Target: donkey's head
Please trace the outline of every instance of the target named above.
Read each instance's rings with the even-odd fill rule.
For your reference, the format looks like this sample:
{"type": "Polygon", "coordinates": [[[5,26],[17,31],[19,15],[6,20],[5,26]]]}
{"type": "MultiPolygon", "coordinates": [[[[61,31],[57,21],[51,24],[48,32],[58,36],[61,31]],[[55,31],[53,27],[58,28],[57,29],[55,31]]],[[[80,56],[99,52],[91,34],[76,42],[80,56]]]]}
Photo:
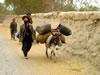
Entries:
{"type": "Polygon", "coordinates": [[[52,38],[52,42],[56,45],[58,45],[60,40],[60,37],[61,33],[60,35],[58,34],[52,33],[53,37],[52,38]]]}
{"type": "Polygon", "coordinates": [[[52,32],[52,38],[50,43],[51,43],[52,45],[53,43],[56,48],[57,50],[59,45],[61,42],[61,38],[60,40],[61,33],[57,32],[52,32]]]}

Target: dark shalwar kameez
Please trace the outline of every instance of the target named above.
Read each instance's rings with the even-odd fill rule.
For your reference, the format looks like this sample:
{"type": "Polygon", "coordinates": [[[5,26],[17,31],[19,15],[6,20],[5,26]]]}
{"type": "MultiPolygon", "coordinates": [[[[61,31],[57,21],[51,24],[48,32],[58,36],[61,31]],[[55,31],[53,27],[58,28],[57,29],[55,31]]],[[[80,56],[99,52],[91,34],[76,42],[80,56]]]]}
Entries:
{"type": "Polygon", "coordinates": [[[22,43],[22,49],[25,57],[27,57],[27,53],[28,53],[32,45],[33,40],[32,37],[32,33],[30,29],[29,30],[29,26],[27,27],[25,27],[24,36],[22,43]]]}

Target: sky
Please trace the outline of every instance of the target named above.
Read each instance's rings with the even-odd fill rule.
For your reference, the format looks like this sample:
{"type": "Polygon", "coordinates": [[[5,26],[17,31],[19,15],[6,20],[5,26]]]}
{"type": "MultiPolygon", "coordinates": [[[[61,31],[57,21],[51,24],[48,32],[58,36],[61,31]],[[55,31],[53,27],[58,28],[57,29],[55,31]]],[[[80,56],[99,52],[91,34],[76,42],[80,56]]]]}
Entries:
{"type": "Polygon", "coordinates": [[[0,0],[1,3],[4,3],[4,0],[0,0]]]}
{"type": "Polygon", "coordinates": [[[80,2],[79,1],[85,2],[83,1],[85,1],[89,3],[91,4],[89,5],[93,5],[98,6],[100,7],[100,0],[74,0],[72,1],[77,2],[77,5],[80,5],[80,2]]]}

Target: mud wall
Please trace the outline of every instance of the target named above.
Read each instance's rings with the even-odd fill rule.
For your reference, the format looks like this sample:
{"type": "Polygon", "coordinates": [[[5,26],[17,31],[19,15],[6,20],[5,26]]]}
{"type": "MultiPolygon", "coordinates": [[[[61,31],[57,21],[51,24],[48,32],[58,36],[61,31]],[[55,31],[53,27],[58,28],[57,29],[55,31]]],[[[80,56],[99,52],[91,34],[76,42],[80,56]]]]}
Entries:
{"type": "MultiPolygon", "coordinates": [[[[33,24],[34,28],[39,24],[43,24],[48,23],[52,24],[53,29],[54,28],[60,23],[65,25],[71,29],[72,31],[72,35],[67,37],[66,38],[66,43],[63,47],[62,50],[63,50],[65,55],[69,55],[75,57],[79,57],[83,59],[87,59],[92,64],[99,68],[100,68],[100,12],[53,12],[49,13],[46,13],[32,14],[33,24]]],[[[10,23],[13,17],[16,17],[16,19],[19,27],[22,23],[23,25],[23,22],[21,18],[23,16],[7,16],[3,24],[3,25],[8,26],[9,26],[10,23]]]]}

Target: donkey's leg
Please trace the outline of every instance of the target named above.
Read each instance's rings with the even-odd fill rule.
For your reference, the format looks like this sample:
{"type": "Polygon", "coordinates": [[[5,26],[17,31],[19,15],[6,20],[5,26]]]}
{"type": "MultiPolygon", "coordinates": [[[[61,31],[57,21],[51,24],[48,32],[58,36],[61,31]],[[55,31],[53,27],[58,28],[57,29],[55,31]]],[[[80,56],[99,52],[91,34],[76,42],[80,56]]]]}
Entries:
{"type": "Polygon", "coordinates": [[[48,48],[46,46],[46,54],[47,58],[49,58],[48,53],[48,48]]]}
{"type": "Polygon", "coordinates": [[[52,59],[53,50],[52,48],[50,59],[52,59]]]}
{"type": "Polygon", "coordinates": [[[55,62],[56,62],[56,58],[54,50],[51,51],[53,51],[54,61],[55,62]]]}
{"type": "Polygon", "coordinates": [[[53,54],[54,58],[54,62],[56,62],[56,60],[55,51],[53,54]]]}

